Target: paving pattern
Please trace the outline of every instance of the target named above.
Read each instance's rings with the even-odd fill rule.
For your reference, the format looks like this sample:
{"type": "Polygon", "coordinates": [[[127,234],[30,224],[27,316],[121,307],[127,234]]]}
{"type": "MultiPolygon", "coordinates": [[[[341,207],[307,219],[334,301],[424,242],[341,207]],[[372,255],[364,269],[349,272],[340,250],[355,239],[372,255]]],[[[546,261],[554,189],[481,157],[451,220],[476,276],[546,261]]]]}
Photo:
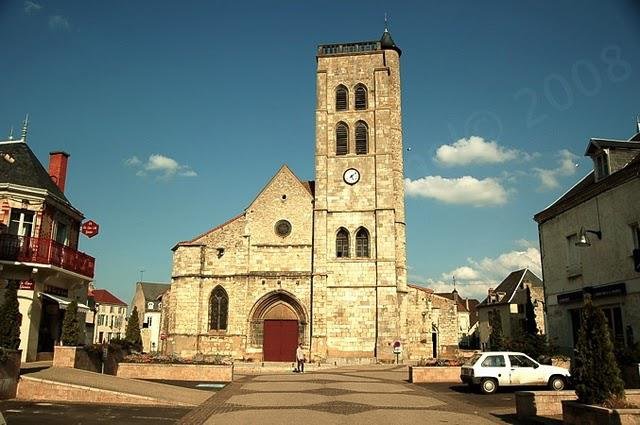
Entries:
{"type": "Polygon", "coordinates": [[[405,382],[408,376],[407,367],[387,366],[352,367],[305,374],[287,373],[273,373],[255,376],[245,376],[229,385],[181,419],[179,423],[184,425],[215,424],[289,424],[302,423],[309,425],[355,424],[359,425],[392,424],[396,425],[426,423],[433,424],[464,424],[483,425],[501,422],[487,413],[479,412],[477,407],[460,403],[451,404],[449,400],[439,398],[436,392],[405,382]]]}

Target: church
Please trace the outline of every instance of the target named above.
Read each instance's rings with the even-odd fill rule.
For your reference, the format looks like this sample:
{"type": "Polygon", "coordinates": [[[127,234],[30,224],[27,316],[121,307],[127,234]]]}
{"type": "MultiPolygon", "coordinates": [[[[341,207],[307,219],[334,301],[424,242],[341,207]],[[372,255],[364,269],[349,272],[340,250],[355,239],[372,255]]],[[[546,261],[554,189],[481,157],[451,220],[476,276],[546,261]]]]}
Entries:
{"type": "Polygon", "coordinates": [[[162,300],[162,352],[184,356],[216,354],[249,361],[293,361],[296,346],[301,343],[310,362],[363,363],[395,360],[394,345],[400,344],[403,359],[436,357],[458,347],[457,303],[426,288],[407,284],[400,63],[401,51],[386,28],[380,40],[317,46],[315,181],[302,181],[284,164],[243,212],[223,223],[173,247],[172,284],[162,300]]]}

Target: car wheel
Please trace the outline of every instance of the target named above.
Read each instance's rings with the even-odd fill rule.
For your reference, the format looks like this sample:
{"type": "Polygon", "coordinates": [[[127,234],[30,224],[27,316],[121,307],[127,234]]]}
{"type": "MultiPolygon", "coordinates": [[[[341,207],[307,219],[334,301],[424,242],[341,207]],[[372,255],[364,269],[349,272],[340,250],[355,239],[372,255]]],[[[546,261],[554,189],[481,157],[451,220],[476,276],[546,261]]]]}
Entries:
{"type": "Polygon", "coordinates": [[[551,390],[560,391],[564,389],[566,385],[566,381],[565,380],[562,376],[559,376],[555,375],[557,376],[552,376],[549,381],[548,385],[551,390]]]}
{"type": "Polygon", "coordinates": [[[487,394],[492,394],[496,392],[498,387],[498,384],[496,380],[491,378],[486,378],[482,380],[480,388],[481,388],[482,393],[487,394]]]}

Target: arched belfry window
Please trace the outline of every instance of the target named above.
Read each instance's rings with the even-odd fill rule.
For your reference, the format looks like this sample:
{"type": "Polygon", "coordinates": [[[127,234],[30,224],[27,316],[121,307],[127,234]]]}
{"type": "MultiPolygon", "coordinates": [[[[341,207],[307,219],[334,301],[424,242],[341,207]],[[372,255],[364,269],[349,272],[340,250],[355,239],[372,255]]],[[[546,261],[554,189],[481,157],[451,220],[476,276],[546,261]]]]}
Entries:
{"type": "Polygon", "coordinates": [[[221,286],[216,286],[211,294],[210,301],[210,330],[227,330],[228,309],[229,299],[227,293],[221,286]]]}
{"type": "Polygon", "coordinates": [[[346,155],[349,149],[348,146],[348,137],[349,131],[348,127],[345,123],[341,122],[336,125],[336,155],[346,155]]]}
{"type": "Polygon", "coordinates": [[[369,233],[365,227],[359,229],[356,233],[356,257],[370,257],[370,252],[369,233]]]}
{"type": "Polygon", "coordinates": [[[368,154],[368,128],[366,123],[362,121],[356,122],[355,133],[355,148],[356,154],[368,154]]]}
{"type": "Polygon", "coordinates": [[[348,92],[347,88],[343,85],[339,85],[336,89],[336,111],[343,111],[348,109],[348,92]]]}
{"type": "Polygon", "coordinates": [[[355,109],[358,110],[366,110],[367,108],[367,90],[365,86],[361,84],[359,84],[355,89],[355,109]]]}
{"type": "Polygon", "coordinates": [[[345,258],[349,257],[349,232],[344,228],[340,228],[336,235],[336,258],[345,258]]]}

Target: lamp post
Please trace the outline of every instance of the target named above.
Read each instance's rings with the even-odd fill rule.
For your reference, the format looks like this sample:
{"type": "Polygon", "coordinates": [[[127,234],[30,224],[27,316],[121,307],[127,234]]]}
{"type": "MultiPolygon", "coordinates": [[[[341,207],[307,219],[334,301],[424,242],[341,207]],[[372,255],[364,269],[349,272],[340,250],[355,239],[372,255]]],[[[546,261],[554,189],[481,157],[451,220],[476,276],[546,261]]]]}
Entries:
{"type": "Polygon", "coordinates": [[[587,234],[590,233],[595,235],[598,237],[598,241],[602,239],[602,232],[599,230],[589,230],[584,228],[584,226],[582,226],[578,235],[578,241],[574,244],[579,247],[587,247],[591,246],[591,242],[587,234]]]}

